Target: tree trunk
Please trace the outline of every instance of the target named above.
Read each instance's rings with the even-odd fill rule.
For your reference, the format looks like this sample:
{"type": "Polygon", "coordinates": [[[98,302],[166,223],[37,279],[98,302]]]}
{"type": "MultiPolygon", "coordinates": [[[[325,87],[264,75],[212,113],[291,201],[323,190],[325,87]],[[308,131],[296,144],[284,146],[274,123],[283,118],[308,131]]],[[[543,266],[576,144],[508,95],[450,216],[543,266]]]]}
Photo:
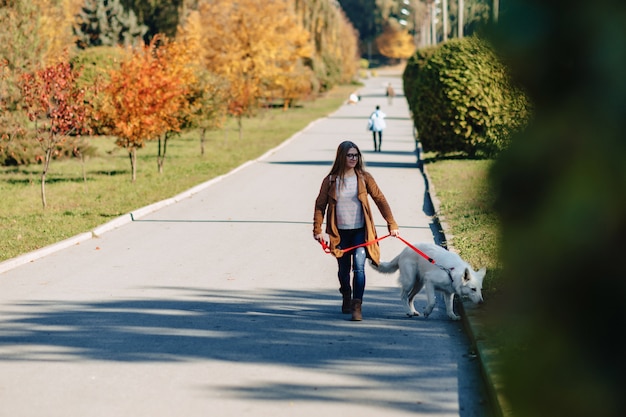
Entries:
{"type": "Polygon", "coordinates": [[[165,152],[164,147],[165,149],[165,143],[166,139],[165,138],[162,142],[162,138],[160,135],[158,138],[158,149],[157,162],[158,174],[162,174],[163,170],[164,156],[165,152]],[[162,151],[163,148],[163,153],[162,151]]]}
{"type": "Polygon", "coordinates": [[[86,173],[85,160],[83,152],[80,152],[81,165],[82,169],[83,180],[86,185],[87,182],[86,173]]]}
{"type": "Polygon", "coordinates": [[[131,182],[135,183],[136,177],[136,148],[132,147],[129,151],[129,156],[131,164],[131,182]]]}
{"type": "Polygon", "coordinates": [[[443,42],[446,42],[448,39],[448,2],[447,0],[443,0],[442,3],[442,24],[443,38],[443,42]]]}
{"type": "Polygon", "coordinates": [[[464,0],[458,0],[458,37],[463,39],[464,35],[464,0]]]}
{"type": "Polygon", "coordinates": [[[42,205],[44,209],[47,207],[46,195],[45,190],[46,177],[49,167],[51,157],[52,153],[52,148],[48,148],[47,150],[46,148],[44,163],[44,168],[42,172],[41,181],[41,191],[42,205]]]}
{"type": "Polygon", "coordinates": [[[239,136],[239,140],[242,140],[243,132],[242,120],[242,116],[239,116],[238,119],[239,136]]]}
{"type": "Polygon", "coordinates": [[[493,19],[494,23],[498,23],[499,15],[499,8],[500,10],[499,0],[493,0],[493,19]]]}
{"type": "Polygon", "coordinates": [[[204,156],[205,152],[205,142],[206,132],[206,128],[204,128],[201,130],[200,141],[201,151],[201,155],[204,156]]]}
{"type": "Polygon", "coordinates": [[[162,175],[164,168],[164,164],[166,156],[167,145],[169,137],[169,132],[164,134],[163,138],[163,142],[161,142],[161,138],[159,135],[159,146],[158,169],[158,173],[162,175]],[[162,145],[162,154],[161,151],[161,143],[162,145]]]}

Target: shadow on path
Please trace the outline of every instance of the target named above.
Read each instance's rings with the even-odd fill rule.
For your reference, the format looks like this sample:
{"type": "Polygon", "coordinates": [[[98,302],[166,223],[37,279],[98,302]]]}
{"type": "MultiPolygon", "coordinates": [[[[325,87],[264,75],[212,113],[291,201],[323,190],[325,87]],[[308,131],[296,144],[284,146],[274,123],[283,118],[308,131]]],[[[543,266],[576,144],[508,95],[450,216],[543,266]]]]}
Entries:
{"type": "MultiPolygon", "coordinates": [[[[54,300],[14,305],[13,313],[4,312],[0,327],[0,362],[41,361],[78,362],[86,360],[157,363],[187,361],[197,359],[239,363],[276,365],[317,370],[358,378],[367,384],[390,390],[423,390],[437,396],[440,379],[454,379],[468,360],[445,349],[439,354],[433,354],[433,344],[447,344],[458,337],[460,324],[447,321],[446,317],[434,315],[429,319],[407,318],[402,313],[397,289],[371,289],[366,296],[366,322],[355,323],[339,312],[340,296],[333,291],[297,291],[275,290],[241,291],[209,290],[194,288],[149,288],[145,291],[158,291],[160,298],[85,302],[54,300]]],[[[273,400],[313,399],[321,401],[343,401],[337,390],[358,390],[361,386],[326,386],[282,383],[278,385],[242,385],[220,388],[240,397],[273,400]]],[[[391,404],[387,401],[375,405],[416,411],[416,404],[403,401],[391,404]]],[[[430,411],[425,403],[419,410],[430,411]]]]}

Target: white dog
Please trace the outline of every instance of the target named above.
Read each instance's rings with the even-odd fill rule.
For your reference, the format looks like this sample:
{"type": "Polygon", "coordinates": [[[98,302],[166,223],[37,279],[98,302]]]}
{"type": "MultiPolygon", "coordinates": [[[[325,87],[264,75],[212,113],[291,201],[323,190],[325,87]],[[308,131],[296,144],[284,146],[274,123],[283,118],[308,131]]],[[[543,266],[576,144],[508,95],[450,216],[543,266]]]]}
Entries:
{"type": "Polygon", "coordinates": [[[419,316],[414,306],[414,299],[421,289],[425,287],[428,303],[424,311],[425,318],[430,315],[435,305],[435,289],[443,293],[448,317],[456,321],[461,318],[454,313],[453,304],[455,293],[461,297],[466,297],[476,304],[482,303],[482,284],[486,272],[485,268],[475,272],[468,263],[461,259],[459,255],[434,244],[421,243],[414,246],[434,260],[435,265],[410,248],[406,248],[390,262],[382,262],[376,267],[372,263],[372,267],[382,273],[392,273],[400,269],[401,298],[408,316],[419,316]]]}

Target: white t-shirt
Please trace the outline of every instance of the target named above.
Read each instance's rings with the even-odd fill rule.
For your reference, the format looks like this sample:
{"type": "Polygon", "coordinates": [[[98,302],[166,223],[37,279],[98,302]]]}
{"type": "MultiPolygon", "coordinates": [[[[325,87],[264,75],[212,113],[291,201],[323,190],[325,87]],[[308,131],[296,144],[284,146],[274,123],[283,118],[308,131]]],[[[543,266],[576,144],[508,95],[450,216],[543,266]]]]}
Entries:
{"type": "Polygon", "coordinates": [[[354,175],[349,177],[345,177],[343,181],[339,180],[336,182],[337,186],[337,203],[336,207],[337,227],[340,229],[356,229],[364,227],[364,220],[362,204],[358,199],[358,189],[357,176],[354,175]]]}

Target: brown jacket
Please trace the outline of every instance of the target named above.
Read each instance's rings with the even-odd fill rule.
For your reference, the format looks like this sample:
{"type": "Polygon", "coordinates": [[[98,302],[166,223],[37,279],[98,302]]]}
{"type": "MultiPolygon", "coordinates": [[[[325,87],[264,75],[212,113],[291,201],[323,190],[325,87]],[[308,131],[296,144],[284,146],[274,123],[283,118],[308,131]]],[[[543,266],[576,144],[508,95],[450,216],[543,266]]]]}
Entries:
{"type": "MultiPolygon", "coordinates": [[[[337,176],[329,175],[323,180],[318,197],[315,202],[313,229],[313,234],[318,236],[322,231],[322,224],[326,212],[326,233],[328,234],[331,253],[336,257],[342,257],[343,251],[337,247],[341,241],[336,223],[336,206],[337,202],[336,189],[337,176]]],[[[368,199],[368,193],[375,203],[387,223],[388,230],[398,229],[387,201],[371,174],[365,172],[357,173],[358,187],[358,199],[362,203],[366,232],[366,242],[377,239],[377,235],[373,218],[368,199]]],[[[377,243],[366,246],[368,258],[378,266],[380,260],[380,249],[377,243]]]]}

